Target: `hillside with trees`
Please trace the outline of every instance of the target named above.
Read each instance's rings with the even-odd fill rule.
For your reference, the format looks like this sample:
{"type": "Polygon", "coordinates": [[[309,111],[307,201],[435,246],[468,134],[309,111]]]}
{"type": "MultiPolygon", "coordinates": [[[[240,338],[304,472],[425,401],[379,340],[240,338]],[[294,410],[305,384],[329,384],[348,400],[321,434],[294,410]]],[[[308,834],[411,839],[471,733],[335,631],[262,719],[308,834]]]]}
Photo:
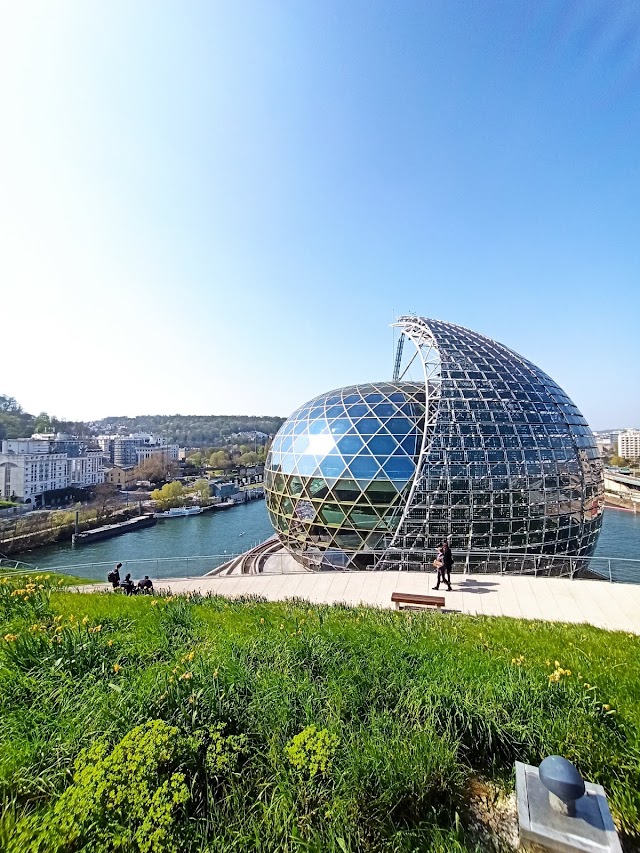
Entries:
{"type": "MultiPolygon", "coordinates": [[[[62,420],[45,412],[35,415],[26,412],[14,397],[0,394],[0,440],[27,437],[35,433],[66,432],[85,437],[100,434],[146,432],[163,436],[166,441],[183,446],[218,449],[244,442],[250,444],[256,431],[270,437],[276,433],[284,421],[283,417],[267,416],[207,415],[203,416],[181,415],[144,415],[133,417],[111,417],[92,422],[62,420]]],[[[258,438],[257,444],[265,443],[258,438]]]]}
{"type": "Polygon", "coordinates": [[[283,417],[267,416],[245,416],[223,415],[219,416],[163,415],[144,415],[135,417],[109,417],[93,423],[96,432],[112,433],[145,432],[161,435],[170,443],[174,443],[189,447],[216,447],[229,445],[235,437],[256,432],[272,435],[276,433],[284,421],[283,417]]]}

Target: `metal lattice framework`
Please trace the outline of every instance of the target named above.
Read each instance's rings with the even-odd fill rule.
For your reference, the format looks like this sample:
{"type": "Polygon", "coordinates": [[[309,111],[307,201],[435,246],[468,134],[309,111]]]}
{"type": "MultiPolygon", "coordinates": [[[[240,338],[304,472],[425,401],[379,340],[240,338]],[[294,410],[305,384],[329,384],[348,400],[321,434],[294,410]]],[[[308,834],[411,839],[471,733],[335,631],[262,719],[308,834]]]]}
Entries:
{"type": "Polygon", "coordinates": [[[493,340],[450,323],[406,315],[393,324],[400,332],[392,382],[342,389],[320,397],[298,410],[284,425],[274,441],[265,472],[268,511],[282,542],[297,555],[324,554],[327,563],[365,567],[415,563],[417,554],[426,558],[445,537],[457,553],[493,552],[582,556],[592,554],[601,526],[604,489],[602,463],[587,423],[567,395],[535,365],[493,340]],[[420,382],[405,380],[411,368],[421,371],[420,382]]]}

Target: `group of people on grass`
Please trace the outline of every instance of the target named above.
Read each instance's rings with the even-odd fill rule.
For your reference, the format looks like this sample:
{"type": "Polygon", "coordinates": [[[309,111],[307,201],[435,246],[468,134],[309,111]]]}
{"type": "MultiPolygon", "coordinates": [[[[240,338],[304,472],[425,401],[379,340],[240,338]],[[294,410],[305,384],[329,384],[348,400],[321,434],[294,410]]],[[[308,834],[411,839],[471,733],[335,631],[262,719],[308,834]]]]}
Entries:
{"type": "Polygon", "coordinates": [[[126,574],[124,580],[120,580],[120,570],[122,567],[122,563],[118,563],[115,568],[108,573],[107,580],[111,583],[114,590],[121,589],[128,595],[139,594],[154,594],[153,583],[146,574],[143,579],[139,580],[136,585],[132,579],[130,573],[126,574]]]}

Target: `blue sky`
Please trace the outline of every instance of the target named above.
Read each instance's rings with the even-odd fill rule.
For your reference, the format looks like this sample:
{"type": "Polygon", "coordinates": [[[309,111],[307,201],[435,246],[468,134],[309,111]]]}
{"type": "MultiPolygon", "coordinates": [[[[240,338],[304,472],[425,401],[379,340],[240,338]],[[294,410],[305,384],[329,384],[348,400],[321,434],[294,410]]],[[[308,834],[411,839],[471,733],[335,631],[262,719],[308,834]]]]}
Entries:
{"type": "Polygon", "coordinates": [[[390,377],[393,364],[392,318],[407,311],[456,322],[499,340],[538,364],[572,396],[594,428],[640,425],[637,325],[640,311],[640,8],[636,2],[320,2],[50,2],[0,5],[0,75],[3,101],[0,138],[0,319],[5,350],[0,365],[0,392],[16,396],[26,409],[81,419],[133,413],[288,413],[306,400],[333,387],[390,377]]]}

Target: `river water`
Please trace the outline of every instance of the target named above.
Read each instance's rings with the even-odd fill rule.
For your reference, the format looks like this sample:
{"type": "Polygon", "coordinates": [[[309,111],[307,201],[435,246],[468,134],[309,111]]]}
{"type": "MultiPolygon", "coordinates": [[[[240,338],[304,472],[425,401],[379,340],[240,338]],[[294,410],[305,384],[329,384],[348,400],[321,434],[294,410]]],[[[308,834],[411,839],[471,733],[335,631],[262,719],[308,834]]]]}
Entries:
{"type": "MultiPolygon", "coordinates": [[[[115,562],[123,562],[135,578],[147,573],[154,578],[201,575],[226,561],[230,556],[243,552],[274,534],[262,499],[226,510],[209,512],[200,515],[160,521],[153,527],[131,532],[109,540],[81,545],[64,544],[42,549],[14,557],[41,568],[64,566],[66,571],[89,577],[103,579],[115,562]],[[178,563],[170,558],[182,558],[178,563]]],[[[640,582],[640,565],[626,561],[640,560],[640,516],[624,510],[606,508],[595,557],[623,558],[621,562],[612,561],[612,574],[615,580],[640,582]]],[[[606,574],[607,563],[599,560],[598,570],[606,574]]]]}

